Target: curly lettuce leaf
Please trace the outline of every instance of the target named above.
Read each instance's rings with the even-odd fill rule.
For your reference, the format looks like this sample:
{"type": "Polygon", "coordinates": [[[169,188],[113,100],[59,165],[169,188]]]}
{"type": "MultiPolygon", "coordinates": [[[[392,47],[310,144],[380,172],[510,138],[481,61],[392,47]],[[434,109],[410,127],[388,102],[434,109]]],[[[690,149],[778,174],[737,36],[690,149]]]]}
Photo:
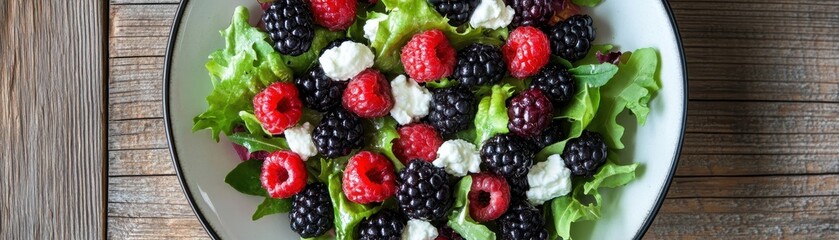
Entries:
{"type": "Polygon", "coordinates": [[[282,213],[286,213],[291,210],[292,200],[291,198],[279,199],[268,197],[266,197],[263,201],[257,208],[252,216],[252,220],[255,221],[265,216],[275,214],[282,213]]]}
{"type": "Polygon", "coordinates": [[[608,145],[615,149],[623,149],[624,145],[621,141],[625,128],[617,123],[616,117],[625,109],[629,109],[635,116],[638,123],[643,125],[650,110],[648,104],[652,97],[662,86],[656,76],[659,62],[657,51],[651,48],[645,48],[634,51],[627,62],[621,65],[617,73],[610,82],[601,88],[601,105],[589,128],[606,136],[605,140],[608,145]]]}
{"type": "Polygon", "coordinates": [[[231,134],[236,126],[244,123],[239,115],[239,111],[253,111],[252,98],[267,85],[277,81],[289,81],[292,77],[292,72],[281,60],[280,56],[267,41],[268,35],[249,25],[248,20],[248,9],[240,6],[235,9],[231,24],[227,29],[220,31],[221,36],[225,39],[225,47],[212,53],[205,66],[209,73],[214,88],[206,99],[208,104],[207,110],[194,118],[193,132],[204,129],[211,129],[214,140],[218,141],[220,133],[231,134]]]}
{"type": "Polygon", "coordinates": [[[340,171],[334,171],[329,177],[328,187],[334,210],[335,218],[334,222],[335,226],[336,239],[343,240],[358,239],[354,234],[358,233],[355,229],[360,221],[378,212],[381,206],[372,207],[367,205],[359,204],[349,201],[344,195],[341,182],[342,174],[340,171]]]}
{"type": "Polygon", "coordinates": [[[498,134],[508,133],[509,131],[508,127],[507,127],[509,119],[507,113],[506,101],[514,92],[514,87],[510,85],[494,85],[491,90],[491,94],[482,98],[479,103],[477,112],[474,120],[476,137],[473,142],[477,146],[481,146],[484,141],[498,134]]]}
{"type": "Polygon", "coordinates": [[[584,83],[588,87],[600,87],[607,84],[608,81],[617,73],[619,69],[616,65],[609,63],[604,63],[600,64],[593,64],[581,65],[577,67],[569,69],[569,70],[579,82],[584,83]]]}
{"type": "Polygon", "coordinates": [[[448,218],[448,225],[465,239],[470,240],[487,240],[496,239],[495,233],[483,225],[471,218],[469,214],[468,199],[468,194],[471,188],[472,182],[471,176],[465,176],[458,183],[455,194],[456,198],[453,209],[448,218]]]}
{"type": "Polygon", "coordinates": [[[263,161],[259,160],[247,160],[249,161],[244,161],[236,166],[233,170],[226,175],[225,182],[233,188],[241,193],[249,195],[268,197],[268,192],[261,186],[260,177],[263,161]]]}
{"type": "Polygon", "coordinates": [[[246,128],[250,134],[255,135],[262,134],[269,135],[273,135],[263,128],[260,121],[258,119],[253,113],[246,111],[240,111],[239,116],[243,121],[246,128]]]}
{"type": "Polygon", "coordinates": [[[577,5],[588,7],[594,7],[601,3],[603,1],[601,0],[572,0],[573,3],[577,5]]]}
{"type": "Polygon", "coordinates": [[[286,139],[279,137],[265,137],[260,134],[254,135],[243,132],[228,135],[228,139],[232,142],[243,146],[248,149],[248,151],[252,153],[254,152],[261,151],[272,152],[282,150],[288,150],[289,148],[286,139]]]}
{"type": "Polygon", "coordinates": [[[600,61],[597,57],[596,53],[599,52],[603,53],[607,53],[615,47],[612,45],[606,44],[604,45],[593,45],[590,49],[587,55],[582,59],[575,62],[578,65],[596,64],[600,63],[600,61]]]}
{"type": "Polygon", "coordinates": [[[302,75],[306,74],[309,68],[317,62],[321,50],[327,46],[332,41],[345,37],[344,32],[334,32],[321,27],[315,27],[315,34],[310,49],[306,52],[297,56],[281,55],[283,61],[288,67],[292,69],[295,74],[302,75]]]}
{"type": "Polygon", "coordinates": [[[389,158],[394,165],[396,171],[399,171],[405,167],[400,160],[395,156],[392,150],[393,140],[399,137],[399,135],[396,129],[397,123],[392,117],[387,116],[385,117],[370,119],[369,121],[365,121],[365,139],[367,139],[366,148],[376,151],[383,154],[389,158]]]}
{"type": "MultiPolygon", "coordinates": [[[[578,87],[577,92],[574,98],[560,113],[556,118],[565,119],[571,122],[568,139],[579,137],[584,129],[588,126],[595,117],[596,112],[600,105],[600,89],[595,87],[578,87]]],[[[539,161],[544,161],[548,156],[556,154],[561,154],[567,142],[567,139],[562,141],[549,145],[537,153],[536,158],[539,161]]],[[[577,86],[587,86],[578,79],[577,86]]]]}

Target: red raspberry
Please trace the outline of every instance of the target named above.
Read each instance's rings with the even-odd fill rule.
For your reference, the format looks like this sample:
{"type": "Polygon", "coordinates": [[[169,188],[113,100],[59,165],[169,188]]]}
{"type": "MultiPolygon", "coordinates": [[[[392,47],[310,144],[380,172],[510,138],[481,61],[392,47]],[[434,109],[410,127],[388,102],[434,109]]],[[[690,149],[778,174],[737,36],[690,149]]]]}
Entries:
{"type": "Polygon", "coordinates": [[[263,187],[268,191],[269,195],[273,198],[288,198],[301,191],[306,186],[307,178],[307,172],[302,159],[296,153],[289,151],[278,151],[272,153],[266,157],[263,163],[260,179],[263,187]]]}
{"type": "Polygon", "coordinates": [[[485,173],[472,174],[472,182],[471,189],[468,195],[469,203],[469,212],[471,217],[475,220],[481,222],[493,221],[505,213],[509,206],[510,202],[510,192],[508,184],[504,177],[490,173],[485,173]]]}
{"type": "Polygon", "coordinates": [[[318,24],[327,28],[332,31],[346,30],[355,21],[357,0],[310,0],[311,9],[314,16],[314,21],[318,24]]]}
{"type": "Polygon", "coordinates": [[[257,118],[261,123],[264,128],[272,134],[281,134],[287,128],[296,124],[299,120],[302,114],[302,103],[298,96],[298,91],[292,83],[278,82],[271,85],[255,96],[253,100],[254,112],[257,118]]]}
{"type": "Polygon", "coordinates": [[[411,161],[416,159],[420,159],[429,162],[433,162],[436,158],[438,148],[442,145],[443,141],[436,131],[432,126],[425,124],[412,124],[398,128],[399,138],[394,140],[392,148],[394,154],[402,163],[406,165],[411,161]]]}
{"type": "Polygon", "coordinates": [[[503,57],[508,66],[508,70],[512,76],[519,79],[528,77],[539,72],[539,70],[547,64],[550,58],[550,43],[546,35],[541,31],[536,28],[530,26],[518,27],[510,34],[506,44],[502,48],[503,57]]]}
{"type": "Polygon", "coordinates": [[[446,77],[450,76],[453,72],[456,61],[456,51],[450,44],[445,35],[440,30],[434,29],[414,35],[410,41],[402,48],[401,61],[404,66],[406,72],[410,77],[418,82],[424,82],[437,80],[446,77]]]}
{"type": "Polygon", "coordinates": [[[371,69],[367,69],[352,79],[349,83],[343,94],[343,99],[342,101],[344,108],[363,118],[372,118],[385,116],[394,105],[394,101],[391,90],[390,84],[382,74],[376,70],[371,69]]]}
{"type": "Polygon", "coordinates": [[[348,200],[358,203],[364,204],[374,202],[382,202],[386,199],[391,197],[397,192],[397,187],[395,169],[391,162],[383,155],[367,151],[362,151],[351,158],[348,163],[343,176],[343,190],[348,200]]]}

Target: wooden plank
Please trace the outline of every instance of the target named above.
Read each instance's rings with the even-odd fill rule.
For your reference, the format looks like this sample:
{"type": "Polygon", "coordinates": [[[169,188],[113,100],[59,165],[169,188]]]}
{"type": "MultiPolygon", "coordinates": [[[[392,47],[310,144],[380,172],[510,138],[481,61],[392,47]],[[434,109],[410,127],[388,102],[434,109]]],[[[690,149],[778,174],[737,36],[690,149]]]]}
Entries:
{"type": "Polygon", "coordinates": [[[756,154],[750,155],[746,154],[682,154],[676,173],[677,176],[728,176],[765,175],[810,174],[835,174],[839,173],[839,155],[835,154],[756,154]]]}
{"type": "Polygon", "coordinates": [[[737,177],[680,177],[674,178],[670,190],[667,195],[668,198],[688,198],[707,197],[730,198],[765,197],[819,196],[839,196],[839,175],[798,175],[796,176],[759,176],[737,177]]]}
{"type": "Polygon", "coordinates": [[[177,9],[177,4],[167,4],[163,5],[113,5],[110,9],[110,19],[112,24],[110,31],[110,57],[164,56],[168,40],[169,31],[177,9]]]}
{"type": "Polygon", "coordinates": [[[139,4],[176,4],[180,2],[179,0],[110,0],[111,6],[118,5],[139,4]]]}
{"type": "Polygon", "coordinates": [[[109,228],[108,235],[108,239],[210,239],[208,235],[194,216],[193,217],[171,218],[161,218],[151,217],[145,218],[123,217],[108,217],[108,223],[109,228]]]}
{"type": "Polygon", "coordinates": [[[141,57],[139,58],[115,58],[110,60],[109,105],[109,120],[125,120],[147,118],[159,118],[163,117],[162,108],[162,88],[163,82],[162,78],[163,72],[162,68],[164,60],[160,57],[141,57]]]}
{"type": "Polygon", "coordinates": [[[100,1],[0,1],[0,65],[0,177],[0,239],[100,239],[105,237],[105,199],[104,195],[105,159],[105,73],[105,4],[100,1]]]}
{"type": "Polygon", "coordinates": [[[794,134],[754,134],[732,133],[686,133],[682,150],[682,154],[747,154],[751,155],[758,154],[800,154],[804,155],[819,154],[839,154],[839,134],[808,133],[794,134]]]}
{"type": "Polygon", "coordinates": [[[172,163],[170,153],[168,149],[141,149],[139,150],[112,150],[108,151],[109,169],[108,176],[146,175],[167,175],[176,174],[172,163]]]}
{"type": "Polygon", "coordinates": [[[162,149],[168,149],[168,143],[166,138],[163,119],[142,119],[138,120],[110,121],[108,124],[108,151],[119,150],[123,150],[162,149]]]}
{"type": "Polygon", "coordinates": [[[770,102],[731,102],[709,101],[690,101],[688,108],[688,120],[686,126],[686,132],[703,133],[781,133],[785,134],[794,133],[839,133],[839,104],[829,103],[770,102]]]}

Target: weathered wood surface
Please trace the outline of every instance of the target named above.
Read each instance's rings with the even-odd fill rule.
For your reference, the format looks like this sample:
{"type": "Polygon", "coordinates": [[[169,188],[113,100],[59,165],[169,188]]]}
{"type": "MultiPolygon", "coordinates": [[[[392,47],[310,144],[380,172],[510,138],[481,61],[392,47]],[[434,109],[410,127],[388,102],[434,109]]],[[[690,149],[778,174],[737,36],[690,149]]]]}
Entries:
{"type": "MultiPolygon", "coordinates": [[[[684,41],[689,73],[690,98],[686,137],[680,164],[668,197],[646,237],[651,239],[712,238],[766,238],[839,239],[839,56],[839,2],[813,0],[671,0],[684,41]]],[[[168,153],[162,117],[161,101],[163,53],[177,5],[175,0],[112,0],[110,10],[110,67],[108,141],[109,178],[108,236],[112,238],[206,238],[180,190],[168,153]]]]}
{"type": "Polygon", "coordinates": [[[0,93],[0,239],[103,239],[106,235],[106,139],[106,72],[107,62],[106,41],[107,7],[105,2],[92,0],[62,1],[1,0],[0,5],[0,93]]]}

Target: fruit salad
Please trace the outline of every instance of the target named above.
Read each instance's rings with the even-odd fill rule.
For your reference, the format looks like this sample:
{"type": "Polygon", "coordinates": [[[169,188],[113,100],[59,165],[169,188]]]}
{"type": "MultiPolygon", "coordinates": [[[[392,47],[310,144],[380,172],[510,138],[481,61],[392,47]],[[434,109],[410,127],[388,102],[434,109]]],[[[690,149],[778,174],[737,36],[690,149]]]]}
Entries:
{"type": "Polygon", "coordinates": [[[627,185],[637,176],[635,159],[618,159],[623,148],[624,127],[615,120],[619,115],[629,113],[642,125],[650,111],[649,102],[662,85],[658,77],[659,59],[656,49],[620,49],[608,44],[597,44],[595,22],[586,12],[601,0],[260,0],[261,9],[235,8],[230,26],[220,32],[225,46],[211,54],[206,65],[214,89],[207,97],[207,110],[195,117],[193,131],[206,130],[218,142],[223,134],[242,159],[224,180],[238,192],[264,199],[252,215],[254,221],[273,214],[290,220],[290,229],[304,239],[572,239],[571,230],[576,222],[598,220],[603,202],[619,200],[601,197],[599,190],[627,185]],[[262,18],[256,26],[249,24],[249,11],[261,11],[262,18]]]}

